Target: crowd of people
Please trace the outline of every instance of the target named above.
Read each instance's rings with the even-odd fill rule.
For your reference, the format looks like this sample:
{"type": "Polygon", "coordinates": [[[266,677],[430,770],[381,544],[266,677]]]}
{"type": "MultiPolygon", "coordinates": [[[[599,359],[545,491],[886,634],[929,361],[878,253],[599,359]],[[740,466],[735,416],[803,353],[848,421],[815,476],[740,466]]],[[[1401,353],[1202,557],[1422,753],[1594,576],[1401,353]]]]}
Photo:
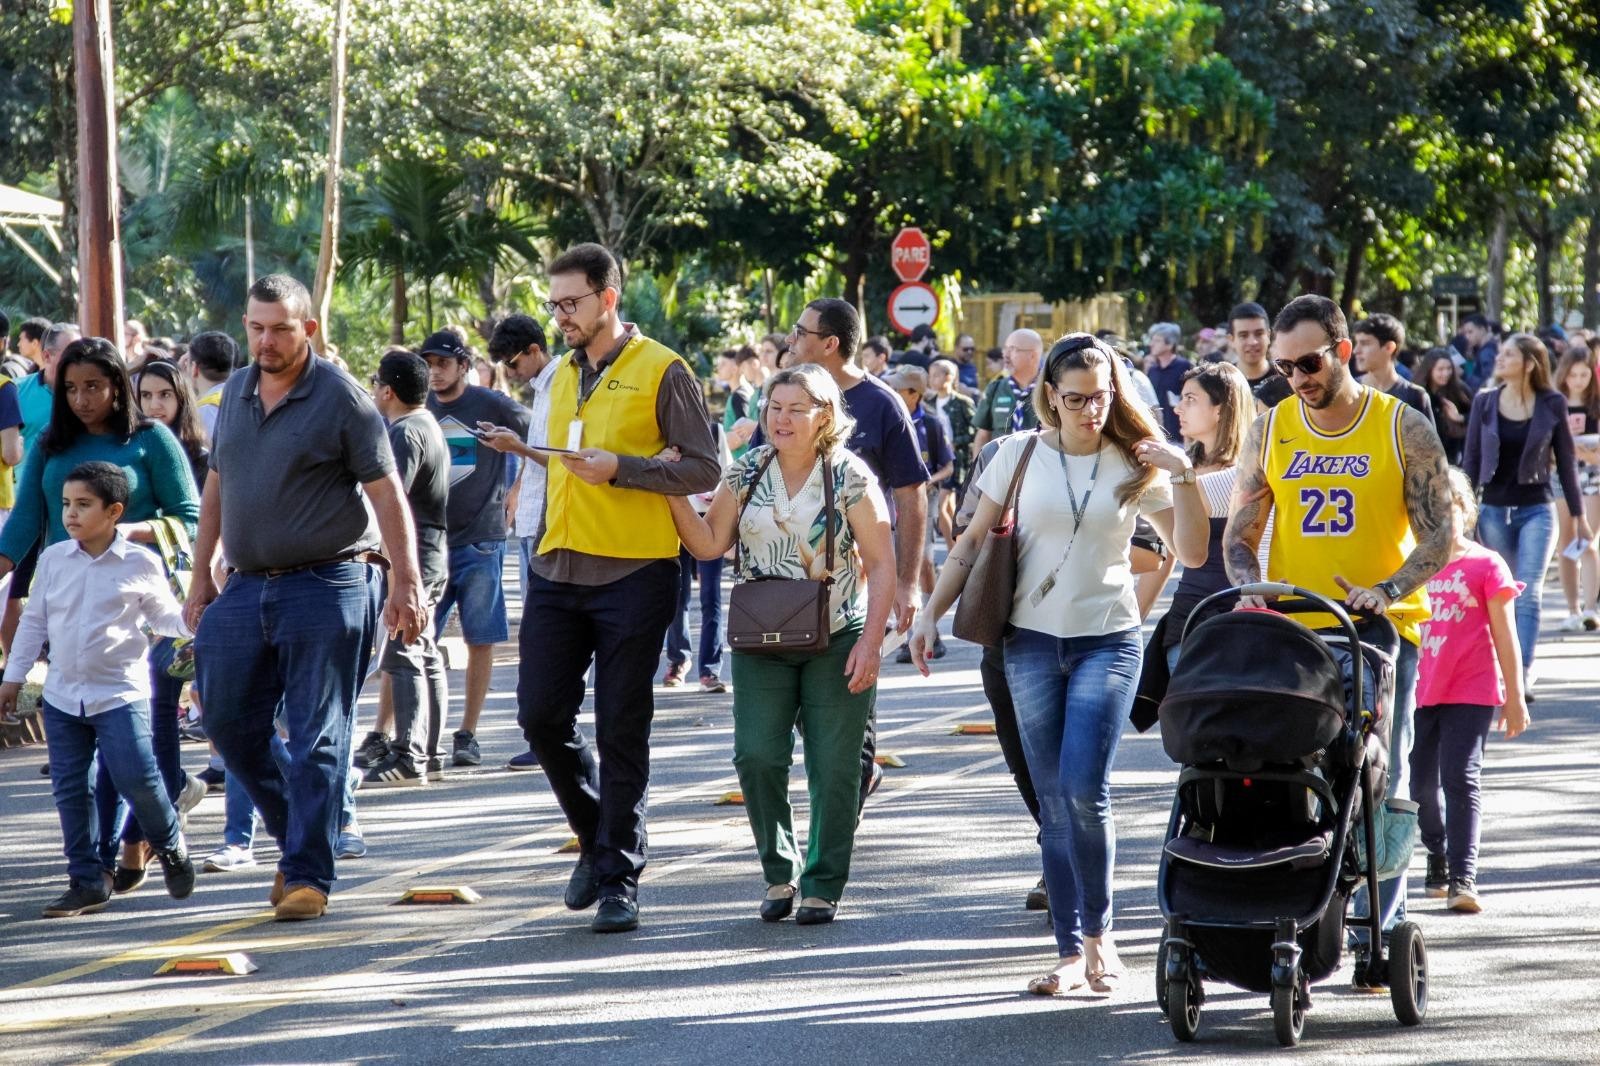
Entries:
{"type": "MultiPolygon", "coordinates": [[[[1029,989],[1114,991],[1123,972],[1111,933],[1116,833],[1108,786],[1135,693],[1161,692],[1180,663],[1185,623],[1213,593],[1266,579],[1308,587],[1396,626],[1389,792],[1420,803],[1428,895],[1476,912],[1482,750],[1497,720],[1512,737],[1528,726],[1545,570],[1556,553],[1570,631],[1595,630],[1600,564],[1593,539],[1600,494],[1600,337],[1549,331],[1505,335],[1473,316],[1452,344],[1419,352],[1388,314],[1352,322],[1327,298],[1302,295],[1274,314],[1251,302],[1195,337],[1189,359],[1177,324],[1155,323],[1141,348],[1110,334],[1071,333],[1052,342],[1019,327],[982,360],[967,334],[946,358],[925,326],[898,352],[840,298],[811,301],[788,332],[720,353],[710,382],[623,317],[619,263],[590,243],[551,262],[545,311],[567,351],[558,355],[538,317],[516,313],[492,324],[482,357],[455,327],[385,353],[367,382],[356,381],[323,341],[303,284],[275,274],[252,285],[243,319],[245,351],[223,332],[157,344],[134,322],[120,344],[37,318],[23,323],[0,380],[0,576],[10,575],[0,715],[16,715],[23,680],[46,657],[41,708],[70,884],[46,916],[90,914],[140,885],[154,861],[175,899],[194,889],[185,817],[209,788],[226,791],[224,838],[198,865],[209,872],[253,867],[257,821],[280,849],[269,901],[284,921],[324,915],[340,860],[364,854],[357,788],[425,787],[483,759],[477,740],[496,648],[512,638],[502,579],[509,540],[524,604],[517,632],[517,721],[528,746],[509,767],[541,770],[580,844],[564,901],[604,934],[638,927],[655,691],[697,679],[705,694],[732,693],[733,756],[761,868],[760,919],[822,925],[839,911],[865,800],[879,786],[874,703],[884,654],[927,672],[947,652],[938,621],[962,598],[989,531],[1014,517],[1017,590],[980,668],[1007,766],[1038,829],[1043,874],[1024,905],[1049,912],[1057,958],[1029,989]],[[467,650],[457,729],[439,640],[454,613],[467,650]],[[803,739],[810,827],[796,830],[788,785],[796,737],[803,739]],[[356,705],[375,660],[380,710],[357,743],[356,705]],[[181,737],[202,731],[214,754],[202,774],[183,771],[181,737]],[[1147,637],[1143,626],[1179,563],[1171,604],[1147,637]],[[592,739],[577,723],[587,697],[595,714],[592,739]],[[699,641],[690,622],[699,581],[699,641]]],[[[1404,869],[1373,900],[1390,928],[1405,914],[1404,869]]]]}

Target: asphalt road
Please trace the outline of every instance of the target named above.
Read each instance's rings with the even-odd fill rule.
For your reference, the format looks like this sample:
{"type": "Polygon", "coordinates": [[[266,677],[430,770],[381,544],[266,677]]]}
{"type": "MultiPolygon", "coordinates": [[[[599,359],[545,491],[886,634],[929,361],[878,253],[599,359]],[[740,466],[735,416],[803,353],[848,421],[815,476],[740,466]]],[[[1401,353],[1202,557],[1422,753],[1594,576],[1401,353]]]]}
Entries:
{"type": "MultiPolygon", "coordinates": [[[[1125,734],[1113,783],[1118,832],[1115,931],[1130,973],[1116,996],[1028,997],[1023,988],[1054,956],[1042,917],[1021,907],[1039,872],[1032,828],[991,736],[952,736],[955,724],[987,721],[972,648],[957,642],[930,681],[889,666],[879,699],[881,749],[905,760],[869,803],[839,921],[825,928],[762,924],[755,913],[764,888],[741,808],[714,805],[733,787],[730,697],[658,689],[649,867],[641,892],[643,926],[636,933],[598,937],[560,903],[572,856],[556,853],[569,835],[541,775],[500,768],[521,746],[513,711],[514,660],[505,648],[481,732],[486,764],[425,789],[363,792],[358,801],[371,852],[345,864],[326,919],[279,926],[264,905],[275,850],[263,843],[255,870],[205,875],[187,903],[166,899],[157,878],[96,916],[48,921],[37,913],[65,884],[58,829],[38,749],[0,752],[0,1063],[436,1063],[468,1055],[481,1062],[709,1064],[765,1062],[998,1063],[1231,1061],[1276,1050],[1266,997],[1210,985],[1198,1044],[1177,1045],[1153,1003],[1155,864],[1175,777],[1155,735],[1125,734]],[[214,951],[246,951],[260,968],[248,977],[152,976],[165,959],[214,951]],[[406,886],[468,884],[484,897],[473,907],[394,907],[406,886]]],[[[1431,1013],[1421,1028],[1400,1029],[1387,999],[1350,991],[1347,969],[1316,988],[1298,1063],[1600,1062],[1600,665],[1600,636],[1547,640],[1530,734],[1491,746],[1486,771],[1481,916],[1454,916],[1415,887],[1410,907],[1430,943],[1431,1013]]],[[[191,816],[191,848],[204,855],[220,838],[222,797],[213,794],[191,816]]],[[[204,749],[186,745],[185,764],[198,771],[204,749]]]]}

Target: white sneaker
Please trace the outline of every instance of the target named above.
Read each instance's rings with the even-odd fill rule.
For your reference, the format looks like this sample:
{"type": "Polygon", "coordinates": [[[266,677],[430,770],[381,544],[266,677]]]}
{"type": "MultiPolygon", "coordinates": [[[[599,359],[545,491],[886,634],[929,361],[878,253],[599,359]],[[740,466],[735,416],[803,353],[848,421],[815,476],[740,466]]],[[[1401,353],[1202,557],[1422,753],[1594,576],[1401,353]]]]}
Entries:
{"type": "Polygon", "coordinates": [[[1581,613],[1568,615],[1558,626],[1558,631],[1568,633],[1583,632],[1587,628],[1585,620],[1587,616],[1581,613]]]}
{"type": "Polygon", "coordinates": [[[185,774],[184,784],[174,804],[180,831],[187,829],[189,812],[204,798],[208,790],[208,785],[193,774],[185,774]]]}
{"type": "Polygon", "coordinates": [[[203,861],[202,868],[205,872],[224,872],[256,866],[252,850],[236,845],[227,845],[216,850],[203,861]]]}

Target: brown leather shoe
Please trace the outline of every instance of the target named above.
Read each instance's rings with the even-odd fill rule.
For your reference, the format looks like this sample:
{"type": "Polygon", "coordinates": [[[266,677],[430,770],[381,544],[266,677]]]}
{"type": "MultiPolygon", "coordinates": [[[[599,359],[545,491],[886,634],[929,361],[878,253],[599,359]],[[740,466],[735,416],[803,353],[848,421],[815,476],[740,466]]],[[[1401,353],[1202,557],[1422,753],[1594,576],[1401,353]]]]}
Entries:
{"type": "Polygon", "coordinates": [[[285,898],[285,880],[282,871],[277,871],[275,875],[272,887],[269,893],[269,905],[275,907],[285,898]]]}
{"type": "Polygon", "coordinates": [[[290,890],[276,906],[276,920],[283,921],[311,920],[321,917],[325,913],[327,902],[327,895],[309,886],[301,885],[290,890]]]}

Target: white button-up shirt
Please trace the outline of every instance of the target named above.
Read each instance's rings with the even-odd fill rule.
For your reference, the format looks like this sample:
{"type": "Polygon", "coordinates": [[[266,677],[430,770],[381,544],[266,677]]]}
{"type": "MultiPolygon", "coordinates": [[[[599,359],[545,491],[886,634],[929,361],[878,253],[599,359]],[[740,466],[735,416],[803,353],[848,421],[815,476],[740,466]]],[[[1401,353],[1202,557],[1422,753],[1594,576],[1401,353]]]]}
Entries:
{"type": "MultiPolygon", "coordinates": [[[[547,475],[546,467],[537,462],[525,457],[522,462],[520,487],[514,521],[514,534],[519,537],[532,537],[537,535],[543,515],[547,475]]],[[[548,443],[547,433],[550,409],[550,389],[559,361],[552,357],[530,385],[534,394],[530,408],[530,421],[525,442],[530,446],[541,446],[548,443]]]]}
{"type": "Polygon", "coordinates": [[[151,696],[147,638],[141,625],[163,636],[191,636],[158,556],[129,542],[119,533],[105,552],[93,557],[74,540],[61,541],[41,551],[30,595],[20,621],[3,679],[21,684],[49,638],[50,665],[42,696],[51,706],[67,714],[94,715],[151,696]]]}

